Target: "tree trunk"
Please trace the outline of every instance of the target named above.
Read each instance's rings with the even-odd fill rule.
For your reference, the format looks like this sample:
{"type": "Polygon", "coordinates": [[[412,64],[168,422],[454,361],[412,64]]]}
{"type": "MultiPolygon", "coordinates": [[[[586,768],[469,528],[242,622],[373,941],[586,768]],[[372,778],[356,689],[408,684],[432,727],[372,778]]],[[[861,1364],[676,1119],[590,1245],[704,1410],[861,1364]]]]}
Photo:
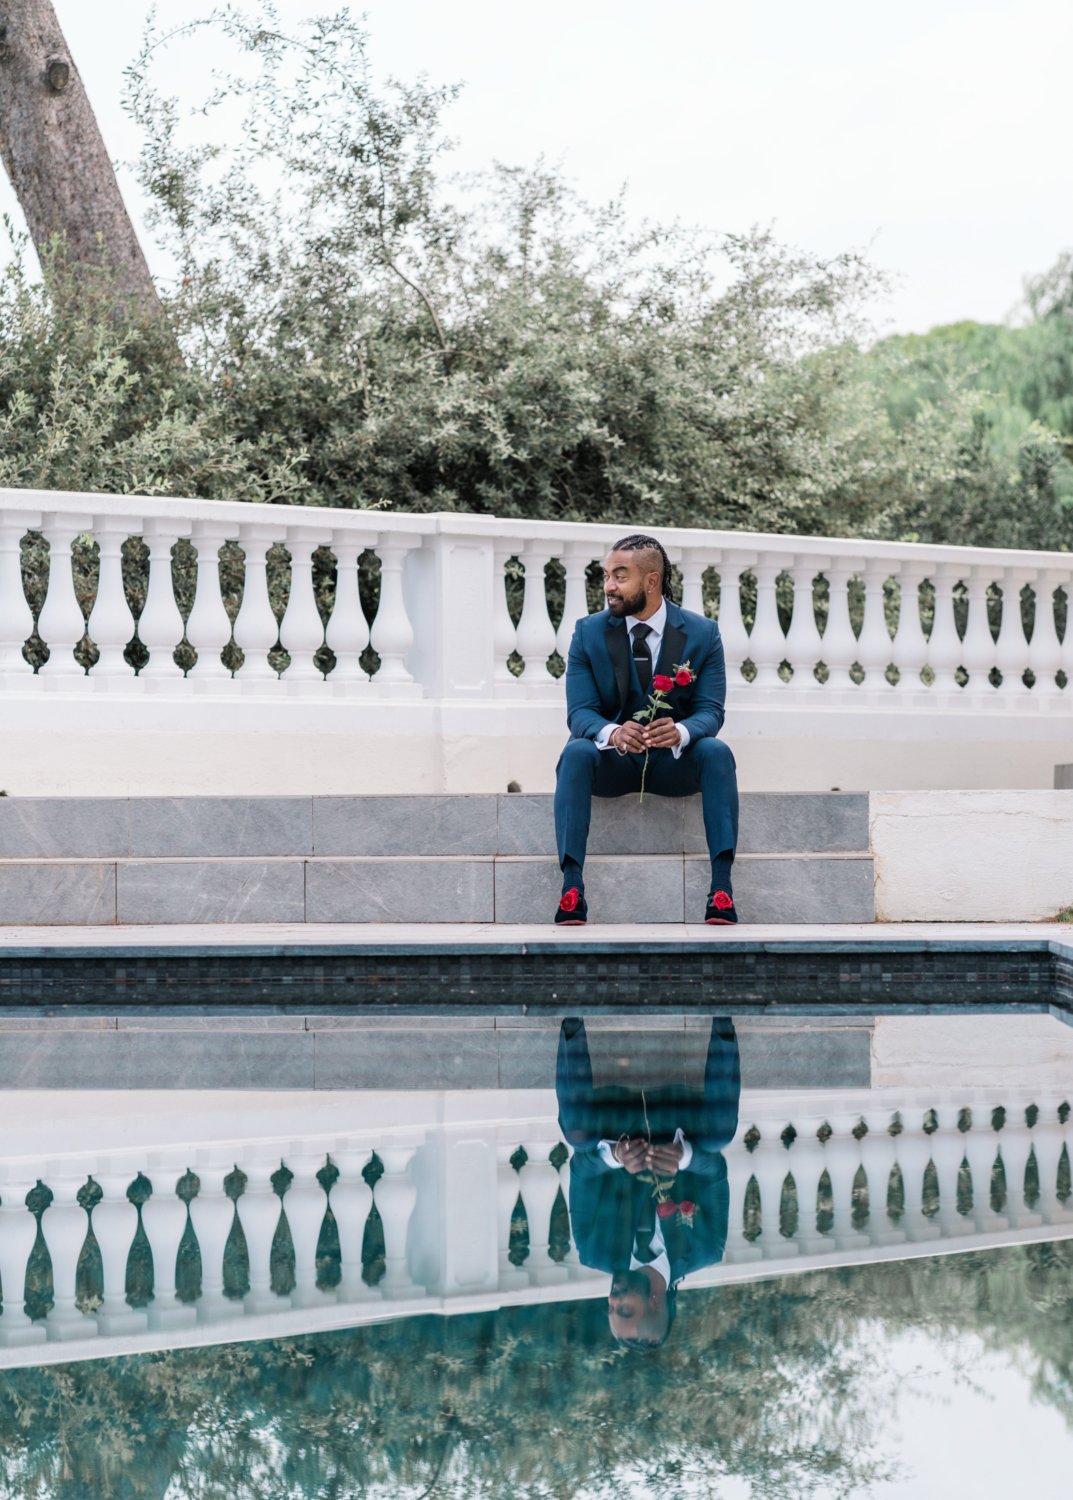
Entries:
{"type": "Polygon", "coordinates": [[[156,317],[161,309],[148,267],[122,199],[117,180],[83,84],[71,58],[50,0],[0,0],[0,155],[26,217],[32,238],[40,253],[55,233],[64,237],[70,265],[110,265],[119,299],[134,315],[156,317]]]}

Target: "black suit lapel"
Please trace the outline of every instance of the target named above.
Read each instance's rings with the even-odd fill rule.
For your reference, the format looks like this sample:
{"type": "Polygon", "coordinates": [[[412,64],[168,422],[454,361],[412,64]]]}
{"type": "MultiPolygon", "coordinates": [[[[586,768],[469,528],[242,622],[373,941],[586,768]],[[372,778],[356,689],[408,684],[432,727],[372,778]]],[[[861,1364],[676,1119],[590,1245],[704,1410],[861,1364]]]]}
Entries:
{"type": "Polygon", "coordinates": [[[630,689],[630,663],[629,659],[628,632],[619,621],[608,624],[605,630],[605,641],[614,672],[619,698],[619,715],[621,716],[625,708],[630,689]]]}
{"type": "Polygon", "coordinates": [[[659,664],[656,670],[660,674],[673,677],[672,666],[682,664],[686,645],[686,634],[677,626],[672,624],[668,618],[661,646],[659,664]]]}

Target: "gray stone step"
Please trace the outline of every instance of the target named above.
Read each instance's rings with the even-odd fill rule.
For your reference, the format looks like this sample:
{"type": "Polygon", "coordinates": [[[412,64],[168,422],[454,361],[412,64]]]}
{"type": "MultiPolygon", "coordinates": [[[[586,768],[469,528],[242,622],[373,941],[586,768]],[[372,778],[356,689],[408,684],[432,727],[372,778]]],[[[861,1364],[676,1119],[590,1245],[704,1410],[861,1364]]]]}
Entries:
{"type": "MultiPolygon", "coordinates": [[[[550,796],[489,795],[432,797],[0,799],[0,925],[83,925],[248,922],[549,922],[560,888],[550,796]]],[[[867,850],[867,795],[750,795],[742,799],[741,838],[733,885],[743,922],[866,922],[874,919],[872,860],[867,850]]],[[[710,883],[699,800],[650,797],[596,801],[585,879],[593,922],[700,921],[710,883]]]]}

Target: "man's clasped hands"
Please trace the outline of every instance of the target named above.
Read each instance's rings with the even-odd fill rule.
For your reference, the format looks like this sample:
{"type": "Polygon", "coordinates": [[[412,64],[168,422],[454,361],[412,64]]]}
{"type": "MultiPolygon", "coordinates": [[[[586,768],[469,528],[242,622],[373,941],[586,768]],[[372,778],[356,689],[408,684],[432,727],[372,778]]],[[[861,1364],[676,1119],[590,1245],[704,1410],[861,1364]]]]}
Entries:
{"type": "Polygon", "coordinates": [[[672,1175],[676,1173],[684,1149],[681,1143],[673,1142],[661,1145],[655,1145],[642,1138],[633,1139],[621,1138],[615,1145],[612,1153],[629,1174],[636,1175],[647,1169],[658,1175],[672,1175]]]}

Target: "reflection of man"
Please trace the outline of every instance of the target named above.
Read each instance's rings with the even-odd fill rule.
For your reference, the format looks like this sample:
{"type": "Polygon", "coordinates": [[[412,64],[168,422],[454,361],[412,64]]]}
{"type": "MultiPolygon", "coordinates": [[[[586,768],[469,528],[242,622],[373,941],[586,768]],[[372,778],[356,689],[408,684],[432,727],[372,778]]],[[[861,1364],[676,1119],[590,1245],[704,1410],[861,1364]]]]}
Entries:
{"type": "Polygon", "coordinates": [[[687,1273],[721,1261],[728,1231],[729,1191],[722,1150],[737,1130],[740,1071],[736,1035],[729,1019],[714,1019],[710,1032],[586,1032],[584,1021],[568,1019],[561,1026],[556,1081],[560,1126],[572,1149],[569,1209],[572,1233],[582,1264],[612,1274],[608,1321],[615,1339],[629,1348],[656,1348],[667,1339],[675,1314],[675,1288],[687,1273]]]}

